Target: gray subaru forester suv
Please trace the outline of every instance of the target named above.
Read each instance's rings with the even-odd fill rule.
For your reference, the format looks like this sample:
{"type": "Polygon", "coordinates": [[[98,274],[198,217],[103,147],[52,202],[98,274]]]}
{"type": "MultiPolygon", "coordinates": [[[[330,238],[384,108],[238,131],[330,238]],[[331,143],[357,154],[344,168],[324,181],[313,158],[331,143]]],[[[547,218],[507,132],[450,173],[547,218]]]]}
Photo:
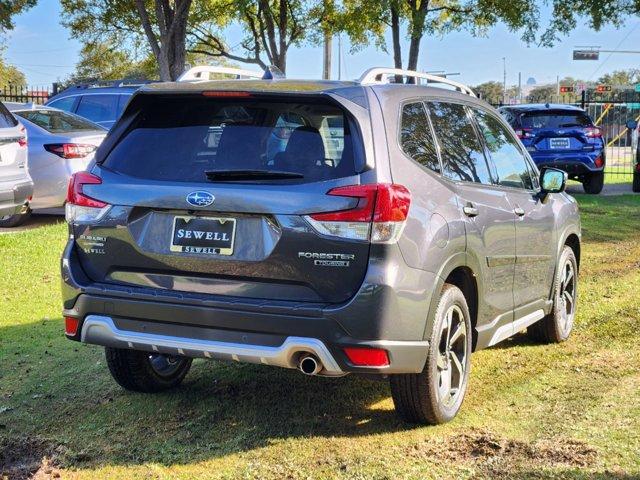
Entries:
{"type": "Polygon", "coordinates": [[[101,146],[89,171],[75,174],[70,183],[66,208],[70,235],[62,260],[65,330],[70,339],[106,347],[106,361],[115,380],[126,389],[151,393],[179,385],[196,357],[296,368],[309,375],[371,374],[389,378],[396,410],[407,421],[435,424],[454,418],[467,390],[471,352],[497,344],[525,328],[538,341],[559,342],[568,338],[574,321],[581,234],[577,203],[563,192],[567,174],[550,168],[540,173],[501,115],[461,84],[420,73],[373,68],[355,82],[272,80],[218,80],[151,84],[138,90],[101,146]],[[426,85],[393,83],[396,75],[443,84],[444,88],[426,85]]]}

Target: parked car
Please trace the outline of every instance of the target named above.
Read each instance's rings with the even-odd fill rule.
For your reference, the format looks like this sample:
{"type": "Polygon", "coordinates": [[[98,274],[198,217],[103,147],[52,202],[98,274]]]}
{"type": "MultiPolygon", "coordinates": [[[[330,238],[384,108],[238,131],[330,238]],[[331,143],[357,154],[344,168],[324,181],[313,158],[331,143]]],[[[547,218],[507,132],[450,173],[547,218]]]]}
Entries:
{"type": "Polygon", "coordinates": [[[141,81],[132,81],[118,80],[113,82],[75,85],[65,89],[48,100],[45,105],[81,116],[107,129],[111,127],[119,117],[132,94],[145,82],[141,81]]]}
{"type": "Polygon", "coordinates": [[[69,179],[73,173],[84,170],[93,158],[95,151],[107,134],[104,128],[81,117],[54,108],[28,104],[11,103],[7,105],[9,109],[22,123],[26,129],[29,140],[29,171],[34,184],[33,198],[30,204],[31,210],[46,209],[57,209],[64,206],[69,179]]]}
{"type": "Polygon", "coordinates": [[[640,134],[639,130],[640,128],[638,121],[634,119],[630,119],[626,125],[628,130],[631,131],[633,163],[633,175],[632,188],[633,192],[640,192],[640,144],[639,140],[640,134]]]}
{"type": "Polygon", "coordinates": [[[395,407],[402,417],[412,422],[443,423],[456,416],[467,390],[471,352],[497,344],[526,328],[534,339],[558,343],[569,338],[575,315],[581,231],[576,201],[563,192],[567,173],[549,167],[540,174],[525,149],[499,114],[463,84],[422,73],[376,68],[365,72],[358,82],[274,80],[221,81],[151,84],[136,92],[87,171],[73,175],[66,206],[70,232],[62,263],[65,329],[68,339],[105,346],[107,364],[115,380],[129,391],[156,392],[180,385],[195,358],[210,358],[296,368],[308,375],[342,376],[349,373],[389,378],[395,407]],[[277,151],[268,152],[266,139],[293,113],[304,119],[277,151]],[[385,82],[399,74],[429,80],[460,90],[385,82]],[[217,142],[209,142],[213,127],[221,132],[217,142]]]}
{"type": "Polygon", "coordinates": [[[25,129],[0,101],[0,227],[15,227],[23,223],[29,215],[29,203],[33,190],[33,184],[28,172],[27,155],[27,135],[25,129]]]}
{"type": "Polygon", "coordinates": [[[586,193],[597,194],[601,192],[604,184],[604,170],[606,162],[605,145],[601,131],[583,109],[571,105],[553,104],[526,104],[522,105],[500,107],[499,111],[511,125],[538,167],[550,166],[567,172],[570,178],[581,182],[586,193]]]}

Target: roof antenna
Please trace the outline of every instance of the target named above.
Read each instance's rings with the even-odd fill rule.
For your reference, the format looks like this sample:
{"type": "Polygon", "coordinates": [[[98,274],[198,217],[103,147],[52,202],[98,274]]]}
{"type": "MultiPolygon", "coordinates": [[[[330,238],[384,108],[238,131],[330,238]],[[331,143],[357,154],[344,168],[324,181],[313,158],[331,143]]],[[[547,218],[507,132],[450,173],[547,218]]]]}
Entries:
{"type": "Polygon", "coordinates": [[[270,65],[265,71],[263,76],[262,77],[263,80],[275,80],[284,79],[286,78],[283,72],[277,67],[273,65],[270,65]]]}

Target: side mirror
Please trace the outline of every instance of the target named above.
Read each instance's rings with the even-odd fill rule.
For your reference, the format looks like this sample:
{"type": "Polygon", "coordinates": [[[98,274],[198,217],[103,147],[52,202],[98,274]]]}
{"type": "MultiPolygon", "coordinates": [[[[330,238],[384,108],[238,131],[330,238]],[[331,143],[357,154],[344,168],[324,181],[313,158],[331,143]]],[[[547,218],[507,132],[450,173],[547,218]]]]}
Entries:
{"type": "Polygon", "coordinates": [[[626,122],[626,125],[627,129],[631,130],[635,130],[638,126],[638,122],[636,120],[632,119],[626,122]]]}
{"type": "Polygon", "coordinates": [[[541,193],[543,197],[550,193],[560,193],[565,190],[568,177],[566,172],[553,168],[545,168],[542,172],[540,177],[541,193]]]}

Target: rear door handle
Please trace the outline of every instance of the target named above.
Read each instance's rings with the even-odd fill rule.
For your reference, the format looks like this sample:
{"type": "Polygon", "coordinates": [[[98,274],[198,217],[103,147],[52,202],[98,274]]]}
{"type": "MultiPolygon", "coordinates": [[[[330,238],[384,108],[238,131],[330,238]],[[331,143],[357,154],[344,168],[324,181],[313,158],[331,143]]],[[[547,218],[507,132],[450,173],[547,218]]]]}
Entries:
{"type": "Polygon", "coordinates": [[[525,210],[520,207],[516,207],[514,210],[514,212],[516,215],[521,217],[525,215],[525,210]]]}
{"type": "Polygon", "coordinates": [[[466,216],[470,217],[474,217],[478,215],[479,214],[478,209],[469,204],[469,205],[463,207],[463,211],[466,216]]]}

